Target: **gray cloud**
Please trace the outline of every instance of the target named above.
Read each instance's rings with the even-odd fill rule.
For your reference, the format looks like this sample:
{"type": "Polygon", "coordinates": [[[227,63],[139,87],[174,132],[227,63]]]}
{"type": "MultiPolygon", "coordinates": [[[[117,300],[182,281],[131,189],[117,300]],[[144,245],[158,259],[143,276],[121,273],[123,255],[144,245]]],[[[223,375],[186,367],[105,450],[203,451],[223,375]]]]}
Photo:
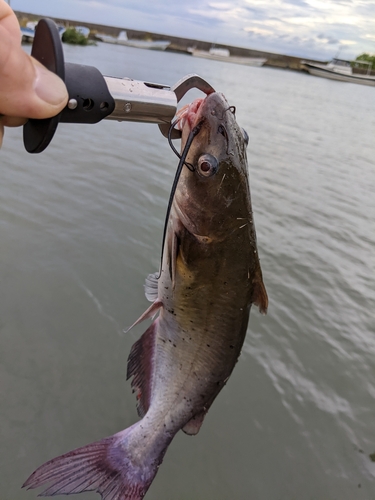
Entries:
{"type": "Polygon", "coordinates": [[[326,0],[325,4],[331,4],[332,8],[318,8],[309,0],[281,0],[277,2],[265,0],[261,3],[256,0],[251,4],[243,0],[189,0],[189,2],[177,2],[173,0],[68,0],[58,2],[49,0],[12,0],[12,7],[15,9],[59,17],[74,18],[83,22],[94,22],[173,35],[210,41],[215,40],[225,43],[274,52],[282,52],[287,54],[326,59],[332,53],[334,45],[344,45],[347,58],[363,52],[375,52],[374,42],[371,38],[374,34],[375,0],[326,0]],[[351,19],[355,19],[355,24],[349,24],[351,19]]]}
{"type": "Polygon", "coordinates": [[[296,6],[310,8],[310,5],[304,0],[284,0],[285,3],[294,5],[296,6]]]}

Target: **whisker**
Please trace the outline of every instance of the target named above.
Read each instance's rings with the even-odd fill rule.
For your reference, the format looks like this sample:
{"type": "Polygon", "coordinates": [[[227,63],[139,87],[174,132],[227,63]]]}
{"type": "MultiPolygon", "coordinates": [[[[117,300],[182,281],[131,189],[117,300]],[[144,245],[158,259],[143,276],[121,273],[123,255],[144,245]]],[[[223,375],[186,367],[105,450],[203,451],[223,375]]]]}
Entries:
{"type": "MultiPolygon", "coordinates": [[[[166,236],[167,229],[169,218],[174,196],[183,166],[185,165],[189,168],[185,161],[193,140],[196,135],[198,134],[201,129],[204,120],[202,120],[191,130],[181,156],[177,153],[180,159],[172,186],[169,200],[166,214],[163,233],[161,258],[160,267],[159,273],[156,279],[159,279],[161,275],[163,258],[164,252],[164,247],[166,236]]],[[[172,123],[169,135],[170,135],[171,131],[173,125],[172,123]]]]}

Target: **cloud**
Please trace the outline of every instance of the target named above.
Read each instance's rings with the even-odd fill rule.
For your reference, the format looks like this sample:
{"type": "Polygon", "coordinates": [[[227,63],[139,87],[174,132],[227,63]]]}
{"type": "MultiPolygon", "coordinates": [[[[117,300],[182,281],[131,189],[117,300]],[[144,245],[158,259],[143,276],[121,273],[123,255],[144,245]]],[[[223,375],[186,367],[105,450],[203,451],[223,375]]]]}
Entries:
{"type": "Polygon", "coordinates": [[[333,36],[323,34],[319,34],[318,36],[317,34],[317,38],[323,42],[324,42],[328,44],[339,44],[340,42],[337,38],[331,37],[333,36]]]}
{"type": "Polygon", "coordinates": [[[260,28],[256,27],[251,27],[253,28],[244,28],[244,31],[248,32],[250,36],[251,35],[272,36],[273,34],[273,32],[269,29],[260,28]]]}
{"type": "Polygon", "coordinates": [[[357,44],[356,43],[356,42],[352,40],[341,40],[340,42],[342,46],[351,45],[357,44]]]}
{"type": "Polygon", "coordinates": [[[326,59],[332,56],[339,47],[345,47],[345,57],[353,57],[363,52],[375,53],[374,37],[375,0],[232,0],[189,0],[189,2],[177,2],[173,0],[84,0],[66,0],[58,2],[47,0],[12,0],[12,8],[28,12],[31,8],[35,13],[64,18],[74,18],[83,22],[91,22],[160,33],[208,41],[300,56],[326,59]]]}
{"type": "Polygon", "coordinates": [[[214,9],[221,10],[229,10],[232,8],[233,4],[229,3],[222,3],[212,2],[208,4],[209,7],[214,9]]]}

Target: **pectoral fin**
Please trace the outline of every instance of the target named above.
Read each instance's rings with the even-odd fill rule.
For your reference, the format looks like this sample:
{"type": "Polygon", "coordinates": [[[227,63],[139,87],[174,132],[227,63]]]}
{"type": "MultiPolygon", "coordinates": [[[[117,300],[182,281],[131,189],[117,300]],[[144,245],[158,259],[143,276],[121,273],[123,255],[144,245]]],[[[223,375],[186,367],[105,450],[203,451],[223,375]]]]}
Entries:
{"type": "Polygon", "coordinates": [[[145,282],[145,294],[147,299],[151,302],[155,302],[158,298],[158,280],[159,274],[160,273],[156,272],[155,273],[149,274],[146,279],[145,282]]]}
{"type": "Polygon", "coordinates": [[[132,328],[140,323],[146,319],[151,318],[153,318],[158,311],[163,305],[162,301],[160,300],[156,300],[131,326],[124,330],[124,334],[125,333],[129,332],[132,328]]]}

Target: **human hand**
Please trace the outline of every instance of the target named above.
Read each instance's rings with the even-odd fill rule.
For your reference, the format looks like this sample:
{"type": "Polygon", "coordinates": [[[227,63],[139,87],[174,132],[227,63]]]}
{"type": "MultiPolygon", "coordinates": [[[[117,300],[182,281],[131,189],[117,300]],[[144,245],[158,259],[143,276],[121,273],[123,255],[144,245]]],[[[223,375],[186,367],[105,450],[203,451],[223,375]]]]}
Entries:
{"type": "Polygon", "coordinates": [[[49,71],[37,61],[23,51],[20,42],[21,38],[18,20],[10,7],[4,0],[0,0],[0,148],[4,133],[4,126],[17,126],[22,125],[30,118],[47,118],[57,115],[64,107],[68,100],[68,94],[64,83],[58,76],[49,71]]]}

